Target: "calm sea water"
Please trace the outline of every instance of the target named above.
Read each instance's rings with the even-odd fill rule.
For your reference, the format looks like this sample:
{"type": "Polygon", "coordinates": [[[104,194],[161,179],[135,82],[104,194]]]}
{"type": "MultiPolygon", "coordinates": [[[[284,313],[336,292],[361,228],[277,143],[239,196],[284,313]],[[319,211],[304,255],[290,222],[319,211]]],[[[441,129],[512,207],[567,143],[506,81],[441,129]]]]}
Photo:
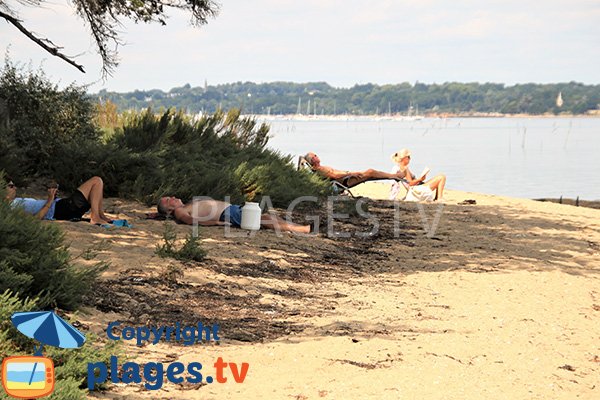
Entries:
{"type": "Polygon", "coordinates": [[[427,119],[419,120],[360,120],[356,121],[334,120],[270,120],[272,138],[269,146],[286,154],[300,155],[312,150],[319,155],[323,164],[340,169],[358,170],[372,168],[388,171],[392,168],[391,154],[405,147],[412,151],[411,170],[417,174],[426,166],[431,168],[430,177],[442,172],[448,176],[448,188],[453,189],[528,198],[555,197],[563,196],[591,200],[600,200],[600,118],[475,118],[427,119]]]}

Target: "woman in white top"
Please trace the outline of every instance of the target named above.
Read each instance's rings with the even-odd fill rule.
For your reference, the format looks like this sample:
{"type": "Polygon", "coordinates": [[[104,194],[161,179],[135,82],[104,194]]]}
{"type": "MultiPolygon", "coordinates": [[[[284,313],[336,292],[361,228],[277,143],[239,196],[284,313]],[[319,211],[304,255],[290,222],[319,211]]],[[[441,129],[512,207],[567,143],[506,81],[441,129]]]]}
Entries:
{"type": "MultiPolygon", "coordinates": [[[[405,200],[408,201],[428,201],[441,200],[443,196],[443,192],[446,181],[446,175],[440,174],[424,183],[428,171],[418,178],[409,170],[408,165],[412,156],[408,149],[403,149],[391,155],[395,165],[391,173],[400,173],[403,177],[410,187],[405,200]]],[[[395,199],[399,189],[399,185],[396,181],[392,187],[390,194],[391,200],[395,199]]]]}

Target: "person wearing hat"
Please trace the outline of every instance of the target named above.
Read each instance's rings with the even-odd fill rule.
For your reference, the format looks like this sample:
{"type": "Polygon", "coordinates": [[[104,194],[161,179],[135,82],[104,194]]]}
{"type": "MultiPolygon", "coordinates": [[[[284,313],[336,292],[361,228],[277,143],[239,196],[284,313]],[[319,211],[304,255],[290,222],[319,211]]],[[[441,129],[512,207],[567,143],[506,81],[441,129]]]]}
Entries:
{"type": "Polygon", "coordinates": [[[303,156],[300,157],[299,164],[306,162],[312,170],[324,177],[338,182],[348,188],[351,188],[363,182],[375,180],[385,180],[389,179],[394,180],[399,180],[403,178],[399,173],[388,173],[372,169],[368,169],[364,171],[347,171],[337,170],[331,167],[321,165],[319,157],[314,152],[310,152],[303,156]]]}
{"type": "MultiPolygon", "coordinates": [[[[412,201],[433,201],[442,199],[447,176],[441,174],[425,182],[429,169],[426,169],[422,175],[417,178],[410,170],[408,166],[411,159],[411,152],[405,148],[395,153],[391,157],[395,164],[392,172],[401,175],[411,188],[405,200],[412,201]]],[[[390,199],[395,199],[399,189],[399,184],[396,182],[392,187],[390,194],[390,199]]]]}

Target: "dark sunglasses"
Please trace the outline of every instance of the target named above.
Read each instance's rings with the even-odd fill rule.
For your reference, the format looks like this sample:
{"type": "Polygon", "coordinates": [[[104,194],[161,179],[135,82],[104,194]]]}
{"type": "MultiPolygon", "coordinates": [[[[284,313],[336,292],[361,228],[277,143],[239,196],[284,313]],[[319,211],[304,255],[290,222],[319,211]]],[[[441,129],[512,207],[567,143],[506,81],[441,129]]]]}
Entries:
{"type": "Polygon", "coordinates": [[[16,188],[16,185],[14,183],[10,183],[6,186],[9,188],[16,188]]]}

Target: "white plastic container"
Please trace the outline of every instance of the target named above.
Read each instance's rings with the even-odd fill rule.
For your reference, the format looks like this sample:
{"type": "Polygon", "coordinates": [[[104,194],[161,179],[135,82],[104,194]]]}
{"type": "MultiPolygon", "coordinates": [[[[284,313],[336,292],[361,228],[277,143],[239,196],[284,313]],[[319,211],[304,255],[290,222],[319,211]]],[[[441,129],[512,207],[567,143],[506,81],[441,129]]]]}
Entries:
{"type": "Polygon", "coordinates": [[[242,229],[251,230],[259,230],[261,223],[261,216],[262,212],[260,208],[258,203],[254,202],[246,202],[242,208],[241,227],[242,229]]]}

